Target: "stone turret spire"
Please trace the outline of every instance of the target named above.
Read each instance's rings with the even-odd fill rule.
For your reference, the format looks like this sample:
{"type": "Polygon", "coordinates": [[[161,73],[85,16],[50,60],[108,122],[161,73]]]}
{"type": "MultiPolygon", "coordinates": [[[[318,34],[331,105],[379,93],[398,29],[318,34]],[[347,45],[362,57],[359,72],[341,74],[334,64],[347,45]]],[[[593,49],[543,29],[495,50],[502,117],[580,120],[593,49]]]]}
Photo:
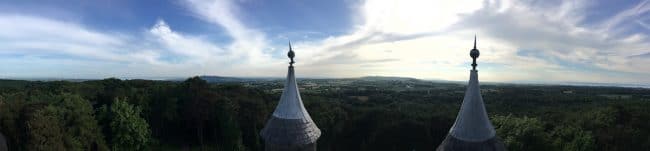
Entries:
{"type": "Polygon", "coordinates": [[[293,66],[295,54],[290,45],[290,49],[288,56],[291,60],[284,89],[279,102],[275,110],[260,134],[265,143],[265,151],[315,151],[317,140],[320,137],[321,133],[320,129],[316,126],[303,104],[296,81],[293,66]]]}
{"type": "Polygon", "coordinates": [[[466,92],[458,114],[453,126],[444,140],[437,149],[439,151],[501,151],[506,150],[504,145],[496,135],[496,132],[489,119],[485,108],[483,99],[480,93],[480,89],[478,80],[478,76],[476,68],[476,60],[479,56],[479,52],[476,48],[476,37],[474,48],[470,51],[470,55],[473,59],[472,68],[470,72],[470,77],[466,92]]]}

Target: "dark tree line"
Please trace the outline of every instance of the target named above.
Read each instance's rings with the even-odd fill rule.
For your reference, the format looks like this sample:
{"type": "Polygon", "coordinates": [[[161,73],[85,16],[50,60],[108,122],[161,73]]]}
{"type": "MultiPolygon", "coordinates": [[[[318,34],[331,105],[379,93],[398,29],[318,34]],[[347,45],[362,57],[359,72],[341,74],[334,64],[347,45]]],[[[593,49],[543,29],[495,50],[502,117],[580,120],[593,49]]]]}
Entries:
{"type": "MultiPolygon", "coordinates": [[[[39,82],[0,80],[0,131],[6,136],[10,150],[227,150],[263,150],[263,143],[259,137],[259,133],[277,103],[280,94],[268,91],[267,84],[244,86],[240,83],[222,84],[210,84],[196,76],[180,82],[164,81],[107,79],[94,81],[76,82],[55,81],[51,82],[39,82]]],[[[510,150],[553,150],[572,151],[605,150],[609,151],[650,150],[650,111],[650,90],[630,88],[553,86],[485,85],[482,89],[487,108],[498,135],[510,150]]],[[[337,91],[303,91],[302,95],[306,107],[323,133],[318,143],[318,149],[323,151],[362,150],[434,150],[444,138],[453,123],[463,96],[464,86],[452,84],[420,83],[410,84],[423,89],[382,89],[403,84],[399,81],[366,81],[346,86],[337,91]],[[361,95],[368,99],[358,99],[361,95]]]]}

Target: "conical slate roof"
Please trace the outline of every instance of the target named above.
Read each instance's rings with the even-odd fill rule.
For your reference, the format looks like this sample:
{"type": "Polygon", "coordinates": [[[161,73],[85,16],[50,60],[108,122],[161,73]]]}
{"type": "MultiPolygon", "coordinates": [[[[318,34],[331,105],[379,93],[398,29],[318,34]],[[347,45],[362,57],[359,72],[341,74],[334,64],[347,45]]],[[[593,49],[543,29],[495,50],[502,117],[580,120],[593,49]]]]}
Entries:
{"type": "Polygon", "coordinates": [[[291,64],[289,68],[284,90],[277,106],[271,117],[268,121],[265,127],[261,132],[261,137],[269,144],[276,146],[281,146],[289,148],[294,147],[298,147],[315,143],[321,134],[320,130],[315,124],[306,110],[303,104],[296,81],[294,73],[294,68],[291,64]]]}
{"type": "Polygon", "coordinates": [[[470,54],[473,59],[473,68],[470,72],[470,77],[466,92],[459,112],[455,121],[446,138],[437,149],[439,151],[497,151],[506,150],[505,147],[495,134],[495,130],[488,117],[480,91],[478,80],[478,71],[475,70],[476,64],[476,59],[479,55],[478,49],[476,49],[476,43],[470,54]]]}
{"type": "Polygon", "coordinates": [[[487,115],[482,97],[480,93],[477,70],[471,70],[470,73],[470,78],[468,86],[461,107],[454,124],[450,130],[449,134],[459,139],[465,140],[476,141],[482,141],[491,138],[495,136],[495,131],[487,115]]]}

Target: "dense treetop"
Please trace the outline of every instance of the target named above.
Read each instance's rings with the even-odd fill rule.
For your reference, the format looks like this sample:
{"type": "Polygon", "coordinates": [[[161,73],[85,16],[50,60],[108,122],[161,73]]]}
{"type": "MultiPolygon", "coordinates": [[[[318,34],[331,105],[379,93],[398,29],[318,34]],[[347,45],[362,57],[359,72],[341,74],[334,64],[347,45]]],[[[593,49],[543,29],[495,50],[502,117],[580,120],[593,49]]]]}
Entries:
{"type": "MultiPolygon", "coordinates": [[[[216,150],[263,150],[263,145],[258,134],[278,102],[283,80],[269,80],[220,83],[208,83],[197,76],[183,81],[165,81],[109,79],[78,82],[56,81],[45,82],[10,80],[0,80],[0,131],[6,136],[10,150],[168,150],[191,149],[216,150]]],[[[522,85],[481,85],[487,109],[498,135],[510,150],[564,150],[568,151],[585,150],[648,150],[650,146],[650,111],[650,89],[637,88],[557,86],[522,85]]],[[[320,151],[365,150],[433,150],[444,138],[455,118],[465,89],[465,85],[453,83],[440,83],[410,79],[387,79],[365,78],[361,79],[299,79],[303,99],[307,109],[322,132],[318,147],[320,151]]]]}

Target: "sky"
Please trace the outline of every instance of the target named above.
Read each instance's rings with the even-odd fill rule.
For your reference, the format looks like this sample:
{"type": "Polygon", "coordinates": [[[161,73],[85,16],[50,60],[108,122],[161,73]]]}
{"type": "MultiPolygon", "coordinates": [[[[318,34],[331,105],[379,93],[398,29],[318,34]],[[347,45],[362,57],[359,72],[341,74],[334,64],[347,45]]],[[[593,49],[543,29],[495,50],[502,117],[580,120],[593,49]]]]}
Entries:
{"type": "Polygon", "coordinates": [[[468,79],[471,61],[470,54],[475,34],[481,55],[477,60],[480,79],[484,81],[505,82],[578,82],[650,84],[650,0],[457,0],[453,1],[393,0],[181,0],[144,0],[140,1],[122,0],[58,0],[40,1],[25,0],[21,1],[0,1],[0,78],[55,78],[98,79],[111,77],[124,78],[165,78],[210,75],[246,77],[282,77],[286,75],[289,60],[286,56],[290,40],[296,55],[296,77],[319,77],[336,78],[370,76],[396,76],[426,79],[464,81],[468,79]]]}

